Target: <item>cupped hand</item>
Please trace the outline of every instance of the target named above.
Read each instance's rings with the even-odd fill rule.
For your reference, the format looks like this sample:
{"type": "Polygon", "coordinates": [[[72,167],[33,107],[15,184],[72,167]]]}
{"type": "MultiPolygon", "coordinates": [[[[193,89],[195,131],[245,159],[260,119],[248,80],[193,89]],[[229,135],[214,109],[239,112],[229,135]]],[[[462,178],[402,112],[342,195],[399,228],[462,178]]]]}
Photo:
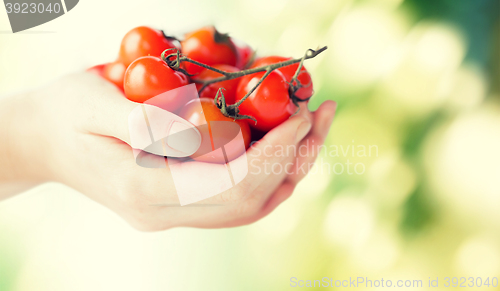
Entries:
{"type": "Polygon", "coordinates": [[[157,231],[179,226],[210,228],[230,227],[248,224],[263,218],[291,195],[296,185],[306,174],[317,155],[317,147],[323,144],[336,110],[336,104],[332,101],[326,101],[312,114],[303,104],[299,113],[269,132],[260,140],[252,145],[240,159],[246,159],[248,174],[233,187],[218,194],[193,204],[180,206],[175,184],[178,180],[174,181],[172,174],[176,167],[182,167],[181,180],[197,183],[206,183],[204,177],[221,170],[225,165],[205,163],[193,161],[174,166],[166,157],[166,166],[161,168],[145,168],[138,165],[132,152],[129,128],[129,115],[139,104],[127,100],[117,88],[99,77],[89,73],[77,73],[63,78],[47,87],[29,95],[26,99],[32,109],[23,124],[32,132],[30,148],[24,150],[32,163],[29,172],[45,181],[56,181],[68,185],[115,212],[136,228],[145,231],[157,231]]]}

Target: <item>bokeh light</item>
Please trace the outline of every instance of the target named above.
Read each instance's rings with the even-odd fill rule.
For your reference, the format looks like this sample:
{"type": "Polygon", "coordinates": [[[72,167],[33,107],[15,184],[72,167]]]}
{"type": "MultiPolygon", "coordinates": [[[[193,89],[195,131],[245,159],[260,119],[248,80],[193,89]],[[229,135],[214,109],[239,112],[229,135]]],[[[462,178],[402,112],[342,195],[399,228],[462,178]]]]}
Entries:
{"type": "MultiPolygon", "coordinates": [[[[434,0],[284,0],[272,1],[258,0],[228,1],[173,0],[169,1],[146,0],[142,1],[83,1],[66,16],[35,28],[40,33],[0,34],[0,95],[35,89],[64,75],[115,59],[122,36],[133,26],[149,25],[178,36],[199,26],[214,24],[218,29],[250,44],[260,56],[272,54],[299,57],[308,49],[328,45],[328,50],[305,64],[313,77],[315,94],[308,104],[312,110],[325,100],[337,100],[337,115],[316,165],[288,200],[267,217],[251,225],[234,229],[206,230],[181,228],[153,234],[135,232],[114,214],[74,191],[58,184],[47,184],[0,203],[0,291],[137,290],[289,290],[290,277],[305,279],[364,277],[424,281],[424,288],[407,287],[403,290],[451,290],[442,286],[443,277],[500,277],[500,115],[499,68],[500,3],[496,0],[460,1],[434,0]],[[440,288],[427,288],[428,279],[441,279],[440,288]],[[326,171],[334,165],[341,173],[326,171]]],[[[7,20],[0,17],[0,32],[10,30],[7,20]]],[[[355,290],[375,290],[361,286],[355,290]]]]}

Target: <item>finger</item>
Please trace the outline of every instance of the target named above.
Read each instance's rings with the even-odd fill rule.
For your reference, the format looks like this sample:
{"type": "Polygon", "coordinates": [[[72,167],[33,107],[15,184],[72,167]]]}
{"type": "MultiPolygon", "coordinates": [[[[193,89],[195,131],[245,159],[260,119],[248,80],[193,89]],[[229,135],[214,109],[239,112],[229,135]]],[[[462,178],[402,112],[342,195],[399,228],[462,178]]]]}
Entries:
{"type": "MultiPolygon", "coordinates": [[[[295,116],[270,132],[257,144],[253,145],[246,154],[230,162],[229,165],[205,163],[195,161],[169,160],[168,167],[177,191],[182,206],[196,202],[203,204],[222,204],[246,201],[245,197],[252,195],[254,199],[258,199],[261,205],[274,190],[277,185],[268,188],[259,195],[251,193],[272,175],[270,166],[278,165],[291,154],[293,156],[293,151],[285,152],[289,145],[295,146],[308,132],[311,126],[310,122],[302,116],[295,116]],[[282,154],[275,154],[276,149],[286,149],[282,154]],[[192,183],[195,176],[197,183],[192,183]]],[[[271,181],[280,184],[285,177],[282,172],[275,175],[283,175],[271,181]]]]}
{"type": "Polygon", "coordinates": [[[308,121],[312,123],[313,121],[313,115],[310,110],[309,112],[308,105],[306,102],[302,102],[300,103],[299,104],[299,112],[296,114],[299,116],[301,116],[308,120],[308,121]]]}
{"type": "Polygon", "coordinates": [[[260,211],[256,218],[258,220],[266,216],[273,211],[282,203],[288,199],[293,193],[295,188],[294,184],[288,182],[284,182],[280,187],[268,200],[260,211]]]}
{"type": "Polygon", "coordinates": [[[233,218],[227,219],[223,222],[225,227],[233,227],[251,224],[263,218],[269,214],[279,205],[291,196],[294,190],[295,186],[290,183],[282,183],[278,188],[273,194],[265,203],[263,207],[259,210],[257,214],[249,217],[244,217],[235,219],[233,218]]]}
{"type": "Polygon", "coordinates": [[[247,153],[249,169],[249,173],[239,185],[247,190],[253,190],[266,180],[271,173],[274,166],[279,166],[282,161],[294,154],[293,148],[308,134],[311,127],[311,122],[302,115],[298,115],[289,119],[266,134],[261,140],[254,144],[248,149],[247,153]]]}
{"type": "Polygon", "coordinates": [[[84,123],[81,127],[92,133],[118,138],[130,145],[131,144],[128,127],[128,119],[129,115],[139,104],[128,100],[118,88],[100,77],[90,73],[84,73],[76,76],[79,85],[86,87],[85,96],[81,96],[88,101],[81,104],[84,110],[82,119],[84,123]]]}
{"type": "Polygon", "coordinates": [[[152,105],[144,104],[140,104],[133,109],[129,114],[128,121],[128,127],[131,147],[135,149],[139,149],[149,153],[162,156],[179,157],[185,157],[193,154],[197,151],[201,144],[201,134],[194,125],[173,113],[152,105]]]}
{"type": "MultiPolygon", "coordinates": [[[[93,78],[92,82],[97,83],[96,89],[91,91],[92,105],[89,115],[93,117],[89,126],[91,132],[120,139],[135,149],[139,149],[156,155],[178,157],[184,157],[193,154],[199,147],[201,143],[201,135],[194,125],[177,115],[154,105],[155,100],[159,102],[168,97],[168,92],[151,98],[149,104],[141,104],[130,101],[114,86],[97,76],[87,73],[86,78],[93,78]]],[[[185,86],[180,93],[176,91],[176,95],[181,95],[191,99],[197,97],[195,86],[185,86]]]]}
{"type": "MultiPolygon", "coordinates": [[[[304,140],[303,139],[295,150],[295,154],[287,157],[281,161],[277,171],[272,170],[267,179],[260,184],[251,195],[241,202],[242,205],[251,204],[256,205],[260,208],[270,208],[266,206],[270,201],[274,201],[279,204],[287,198],[281,200],[278,198],[280,191],[276,192],[272,189],[280,189],[282,185],[290,184],[295,185],[306,175],[317,156],[319,151],[318,147],[323,144],[325,138],[335,112],[336,106],[334,102],[327,101],[320,106],[316,112],[312,114],[307,110],[303,111],[306,116],[309,115],[314,122],[313,128],[304,140]],[[273,198],[276,194],[278,197],[273,198]]],[[[277,205],[274,205],[270,210],[274,209],[277,205]]]]}
{"type": "Polygon", "coordinates": [[[287,180],[296,185],[308,173],[317,157],[328,133],[332,122],[334,118],[337,105],[334,101],[326,101],[313,113],[313,126],[311,131],[307,137],[302,141],[298,147],[296,160],[291,172],[288,176],[287,180]]]}
{"type": "Polygon", "coordinates": [[[300,111],[290,119],[300,120],[304,123],[295,131],[295,138],[287,143],[284,138],[293,136],[293,134],[289,134],[279,129],[276,129],[280,135],[278,143],[266,143],[277,132],[268,133],[265,137],[264,143],[260,145],[263,150],[256,149],[248,152],[249,160],[249,175],[257,175],[251,185],[247,184],[250,179],[242,183],[243,187],[247,191],[243,193],[251,193],[251,195],[246,196],[241,196],[238,200],[240,204],[248,206],[249,205],[260,208],[266,202],[269,197],[282,183],[287,176],[288,170],[293,164],[295,157],[295,150],[297,143],[300,142],[310,129],[311,125],[312,115],[305,103],[300,103],[300,111]],[[262,154],[257,157],[253,154],[256,152],[262,154]],[[306,128],[299,129],[302,126],[306,128]],[[254,181],[261,181],[258,183],[254,181]]]}

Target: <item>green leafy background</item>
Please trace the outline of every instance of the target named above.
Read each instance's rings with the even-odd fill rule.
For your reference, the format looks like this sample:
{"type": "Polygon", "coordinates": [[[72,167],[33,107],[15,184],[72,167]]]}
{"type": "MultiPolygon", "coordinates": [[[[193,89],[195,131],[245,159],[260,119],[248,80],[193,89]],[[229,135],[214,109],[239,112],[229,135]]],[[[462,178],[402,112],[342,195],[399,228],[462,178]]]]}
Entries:
{"type": "MultiPolygon", "coordinates": [[[[260,55],[276,54],[299,57],[308,48],[329,45],[328,51],[305,64],[313,77],[316,92],[309,106],[314,109],[325,100],[338,101],[338,113],[326,142],[328,149],[319,156],[317,168],[300,184],[292,197],[268,217],[250,226],[217,230],[175,229],[160,233],[145,234],[134,231],[112,213],[62,185],[44,185],[0,204],[0,291],[49,290],[283,290],[290,288],[290,277],[311,281],[325,277],[341,280],[360,276],[375,280],[423,280],[425,286],[406,290],[450,290],[443,287],[444,277],[500,277],[500,116],[499,97],[500,47],[499,0],[356,0],[201,1],[104,1],[83,1],[67,15],[23,34],[0,34],[0,94],[34,88],[67,73],[115,59],[122,34],[136,25],[151,25],[179,35],[200,25],[213,24],[252,45],[260,55]],[[358,172],[327,172],[334,164],[357,165],[358,172]],[[428,278],[440,278],[440,288],[428,288],[428,278]],[[375,150],[365,156],[358,154],[358,149],[371,147],[375,150]],[[348,153],[332,153],[335,147],[348,153]]],[[[8,23],[2,18],[0,30],[9,31],[8,23]]],[[[499,290],[491,286],[473,290],[499,290]]],[[[363,286],[351,290],[372,290],[363,286]]]]}

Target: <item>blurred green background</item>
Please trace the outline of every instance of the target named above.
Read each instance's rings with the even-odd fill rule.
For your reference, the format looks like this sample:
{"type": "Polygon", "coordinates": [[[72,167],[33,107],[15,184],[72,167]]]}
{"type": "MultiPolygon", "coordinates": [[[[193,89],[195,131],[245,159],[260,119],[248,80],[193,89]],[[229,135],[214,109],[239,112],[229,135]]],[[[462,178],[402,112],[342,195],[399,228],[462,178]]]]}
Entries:
{"type": "MultiPolygon", "coordinates": [[[[160,233],[145,234],[134,231],[112,213],[62,185],[46,184],[0,204],[0,291],[51,290],[285,290],[290,288],[290,277],[311,281],[325,277],[341,280],[360,276],[375,280],[423,280],[423,287],[403,290],[442,290],[445,277],[500,277],[500,0],[356,0],[150,1],[129,2],[85,0],[65,16],[22,34],[0,33],[0,94],[38,87],[64,74],[115,59],[122,36],[135,25],[150,25],[178,35],[202,25],[211,24],[252,45],[260,55],[276,54],[299,57],[308,48],[329,45],[328,51],[305,64],[313,77],[316,94],[309,104],[313,110],[327,98],[338,101],[338,112],[327,141],[328,151],[323,152],[311,174],[300,184],[292,197],[268,217],[250,226],[219,230],[176,229],[160,233]],[[428,278],[440,278],[440,288],[428,288],[428,278]]],[[[11,30],[4,16],[0,22],[0,31],[11,30]]],[[[468,290],[500,290],[485,286],[468,290]]],[[[363,286],[351,290],[374,290],[363,286]]]]}

